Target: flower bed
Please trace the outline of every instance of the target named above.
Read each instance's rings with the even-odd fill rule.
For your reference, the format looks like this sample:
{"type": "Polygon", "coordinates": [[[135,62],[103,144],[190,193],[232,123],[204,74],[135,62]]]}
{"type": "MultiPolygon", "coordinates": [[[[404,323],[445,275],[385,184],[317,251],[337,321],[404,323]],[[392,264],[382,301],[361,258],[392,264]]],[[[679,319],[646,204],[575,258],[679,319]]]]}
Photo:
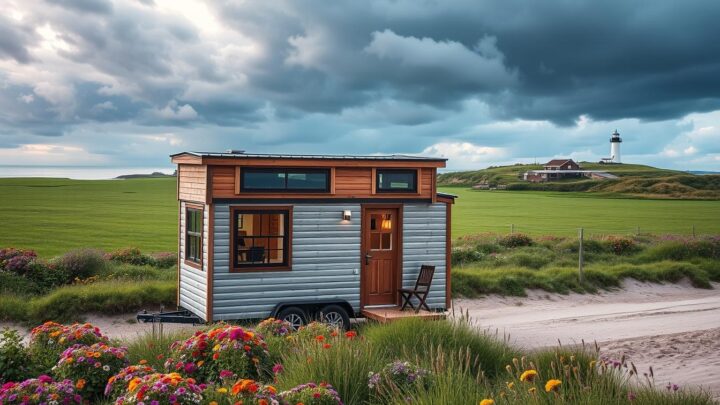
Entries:
{"type": "Polygon", "coordinates": [[[116,398],[122,395],[125,391],[129,382],[136,378],[142,378],[148,375],[156,373],[156,370],[152,367],[145,365],[132,365],[127,367],[126,367],[116,374],[109,378],[105,387],[104,394],[107,397],[112,398],[116,398]]]}
{"type": "Polygon", "coordinates": [[[336,390],[330,385],[326,383],[314,384],[316,383],[307,383],[295,387],[287,391],[280,393],[279,396],[284,404],[295,405],[301,404],[306,405],[342,405],[343,403],[336,390]]]}
{"type": "Polygon", "coordinates": [[[104,343],[97,343],[90,346],[82,345],[74,345],[63,352],[57,366],[53,369],[53,373],[60,378],[69,379],[75,382],[75,386],[85,397],[100,397],[103,393],[109,378],[127,365],[127,349],[109,346],[104,343]]]}
{"type": "Polygon", "coordinates": [[[179,405],[203,403],[203,397],[202,392],[208,387],[204,384],[197,384],[196,380],[192,378],[185,378],[177,373],[161,374],[163,373],[155,373],[140,377],[135,377],[130,380],[122,395],[115,399],[115,405],[134,404],[146,404],[150,405],[171,404],[175,404],[179,405]]]}
{"type": "Polygon", "coordinates": [[[224,386],[209,386],[204,393],[204,399],[205,403],[216,405],[233,405],[237,404],[248,405],[278,405],[279,401],[275,398],[277,392],[274,386],[262,384],[263,383],[250,379],[242,379],[237,381],[229,387],[224,386]]]}
{"type": "Polygon", "coordinates": [[[19,383],[12,382],[4,384],[0,389],[0,404],[21,404],[25,405],[36,404],[81,404],[83,400],[82,396],[76,393],[74,385],[71,380],[65,380],[56,382],[49,376],[43,375],[37,378],[29,379],[19,383]]]}
{"type": "Polygon", "coordinates": [[[231,370],[241,377],[260,379],[271,377],[271,366],[266,342],[256,333],[238,326],[222,325],[207,332],[198,331],[190,338],[184,341],[175,342],[171,347],[173,354],[165,363],[165,367],[169,370],[181,372],[185,375],[194,377],[202,381],[213,382],[219,379],[221,370],[231,370]]]}
{"type": "Polygon", "coordinates": [[[75,344],[90,345],[97,343],[108,343],[108,338],[102,334],[98,328],[88,323],[82,324],[77,323],[68,326],[53,322],[44,322],[46,323],[32,329],[29,346],[29,351],[35,361],[48,371],[52,366],[56,364],[62,352],[75,344]]]}

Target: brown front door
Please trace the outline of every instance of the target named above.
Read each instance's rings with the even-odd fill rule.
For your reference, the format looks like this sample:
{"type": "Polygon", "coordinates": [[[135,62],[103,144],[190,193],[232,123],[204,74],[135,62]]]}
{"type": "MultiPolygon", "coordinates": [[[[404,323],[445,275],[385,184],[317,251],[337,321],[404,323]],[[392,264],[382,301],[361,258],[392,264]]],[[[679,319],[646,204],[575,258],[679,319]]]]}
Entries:
{"type": "Polygon", "coordinates": [[[362,305],[396,305],[399,273],[398,258],[399,247],[398,242],[399,229],[398,208],[369,208],[364,211],[362,229],[363,246],[362,257],[361,293],[362,305]]]}

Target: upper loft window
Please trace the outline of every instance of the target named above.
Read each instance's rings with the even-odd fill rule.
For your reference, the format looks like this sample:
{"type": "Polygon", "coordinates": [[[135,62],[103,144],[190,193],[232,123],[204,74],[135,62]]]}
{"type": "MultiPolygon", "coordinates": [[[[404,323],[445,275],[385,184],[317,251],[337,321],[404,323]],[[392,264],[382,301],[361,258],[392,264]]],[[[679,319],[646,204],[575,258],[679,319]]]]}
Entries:
{"type": "Polygon", "coordinates": [[[376,191],[379,193],[391,192],[406,193],[417,193],[417,170],[384,170],[377,170],[376,187],[376,191]]]}
{"type": "Polygon", "coordinates": [[[241,191],[256,192],[330,192],[330,169],[306,169],[284,168],[242,168],[241,191]]]}

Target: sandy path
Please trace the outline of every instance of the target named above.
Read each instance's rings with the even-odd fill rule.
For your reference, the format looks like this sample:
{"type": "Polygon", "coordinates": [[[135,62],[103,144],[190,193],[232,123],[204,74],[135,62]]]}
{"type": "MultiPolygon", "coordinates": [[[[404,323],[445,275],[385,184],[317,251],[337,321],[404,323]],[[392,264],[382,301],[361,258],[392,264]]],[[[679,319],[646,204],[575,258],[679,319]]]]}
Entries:
{"type": "Polygon", "coordinates": [[[642,371],[653,365],[657,384],[663,386],[669,382],[681,385],[701,386],[712,391],[720,400],[720,284],[716,284],[714,290],[695,289],[686,283],[667,285],[647,284],[628,280],[621,290],[591,295],[570,294],[562,295],[534,291],[526,298],[514,298],[494,296],[471,300],[460,299],[453,302],[457,310],[461,309],[482,327],[509,336],[510,342],[522,347],[531,348],[557,345],[558,341],[564,344],[599,342],[602,354],[617,358],[625,354],[642,371]]]}

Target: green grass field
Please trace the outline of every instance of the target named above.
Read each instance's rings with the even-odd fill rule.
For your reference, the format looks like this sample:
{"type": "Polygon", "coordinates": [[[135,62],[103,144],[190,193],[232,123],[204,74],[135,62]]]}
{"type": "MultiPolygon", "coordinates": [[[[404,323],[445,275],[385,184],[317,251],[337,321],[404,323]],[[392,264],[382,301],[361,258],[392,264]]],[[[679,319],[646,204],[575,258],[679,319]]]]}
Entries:
{"type": "Polygon", "coordinates": [[[453,237],[486,232],[509,232],[511,224],[515,224],[515,231],[535,235],[576,235],[578,228],[583,227],[588,234],[623,234],[634,233],[639,226],[641,232],[691,234],[693,224],[699,234],[720,234],[720,201],[716,201],[616,198],[589,193],[536,192],[524,191],[480,191],[457,187],[446,187],[439,190],[459,196],[453,209],[452,227],[453,237]]]}
{"type": "MultiPolygon", "coordinates": [[[[35,249],[43,257],[55,256],[73,248],[94,247],[107,250],[135,245],[146,252],[175,251],[177,234],[177,208],[174,179],[88,180],[46,179],[0,179],[0,210],[3,214],[0,247],[14,246],[35,249]]],[[[582,226],[590,233],[618,234],[635,232],[637,225],[644,232],[690,234],[694,223],[698,233],[720,233],[720,201],[665,200],[612,198],[586,193],[520,192],[500,192],[474,191],[466,188],[448,187],[441,190],[459,195],[453,210],[453,237],[485,232],[507,232],[514,223],[517,231],[536,235],[543,234],[573,235],[582,226]]]]}
{"type": "Polygon", "coordinates": [[[11,246],[36,249],[40,255],[45,257],[57,255],[74,248],[94,247],[107,250],[131,246],[141,247],[145,252],[166,251],[176,251],[177,221],[176,183],[174,179],[97,180],[38,179],[17,178],[13,179],[0,179],[0,211],[2,215],[2,230],[0,234],[0,247],[11,246]]]}

